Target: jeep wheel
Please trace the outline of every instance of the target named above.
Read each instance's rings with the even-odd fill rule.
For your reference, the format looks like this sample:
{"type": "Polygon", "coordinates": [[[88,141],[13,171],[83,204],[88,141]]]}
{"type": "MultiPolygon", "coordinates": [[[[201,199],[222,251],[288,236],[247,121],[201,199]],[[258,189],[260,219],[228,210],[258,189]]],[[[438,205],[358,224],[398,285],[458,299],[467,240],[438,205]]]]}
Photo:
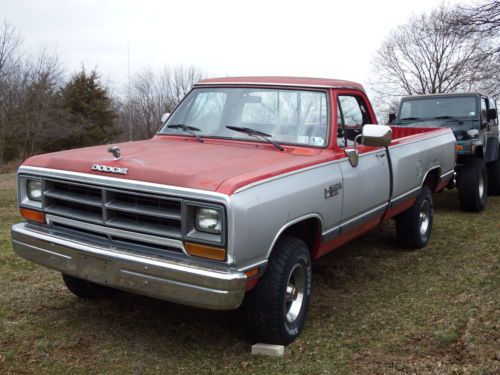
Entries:
{"type": "Polygon", "coordinates": [[[286,345],[295,340],[303,328],[309,306],[311,291],[312,268],[308,249],[304,241],[291,237],[282,237],[278,241],[269,260],[267,270],[254,289],[249,292],[245,299],[242,311],[248,335],[253,342],[286,345]]]}
{"type": "Polygon", "coordinates": [[[69,290],[75,295],[80,298],[91,299],[111,297],[116,291],[115,289],[97,284],[81,279],[62,273],[64,283],[69,290]]]}
{"type": "Polygon", "coordinates": [[[488,165],[488,193],[491,195],[500,195],[500,160],[496,160],[498,161],[490,162],[488,165]]]}
{"type": "Polygon", "coordinates": [[[430,238],[433,220],[433,204],[432,193],[429,187],[424,185],[416,199],[414,205],[396,217],[396,232],[398,241],[402,247],[413,249],[419,249],[426,246],[430,238]]]}
{"type": "Polygon", "coordinates": [[[483,160],[479,158],[470,158],[462,167],[458,176],[458,181],[459,199],[462,210],[472,212],[479,212],[485,209],[488,190],[488,179],[486,166],[483,160]]]}

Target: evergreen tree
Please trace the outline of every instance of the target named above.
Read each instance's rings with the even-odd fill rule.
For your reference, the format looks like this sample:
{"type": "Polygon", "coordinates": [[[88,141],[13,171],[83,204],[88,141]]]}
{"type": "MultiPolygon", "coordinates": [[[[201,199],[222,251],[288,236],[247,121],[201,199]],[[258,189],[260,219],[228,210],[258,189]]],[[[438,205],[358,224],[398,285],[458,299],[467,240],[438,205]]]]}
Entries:
{"type": "Polygon", "coordinates": [[[60,91],[60,107],[64,115],[64,121],[69,126],[73,128],[68,139],[59,139],[56,143],[63,142],[64,146],[53,144],[54,149],[81,147],[108,143],[117,136],[118,132],[115,121],[117,115],[114,109],[113,102],[107,88],[100,83],[98,73],[94,70],[87,74],[83,67],[80,72],[74,75],[71,79],[60,91]]]}

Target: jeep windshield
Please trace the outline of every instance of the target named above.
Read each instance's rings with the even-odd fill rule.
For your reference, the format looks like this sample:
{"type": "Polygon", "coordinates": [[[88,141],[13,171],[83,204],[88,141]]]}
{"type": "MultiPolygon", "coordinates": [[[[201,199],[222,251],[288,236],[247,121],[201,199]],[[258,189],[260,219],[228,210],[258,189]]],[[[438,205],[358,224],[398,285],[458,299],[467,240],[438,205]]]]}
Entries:
{"type": "Polygon", "coordinates": [[[479,127],[479,114],[476,97],[472,96],[454,96],[452,97],[439,97],[407,99],[402,101],[399,116],[396,125],[404,125],[436,127],[450,127],[458,130],[466,128],[479,127]]]}
{"type": "Polygon", "coordinates": [[[323,91],[293,90],[284,89],[219,87],[220,88],[195,88],[181,103],[160,130],[159,134],[186,135],[182,129],[168,126],[180,124],[199,129],[196,134],[203,138],[219,138],[243,140],[264,141],[250,134],[232,130],[227,126],[251,129],[255,132],[265,133],[273,141],[279,144],[293,144],[305,146],[322,147],[326,146],[328,133],[328,115],[327,94],[323,91]]]}

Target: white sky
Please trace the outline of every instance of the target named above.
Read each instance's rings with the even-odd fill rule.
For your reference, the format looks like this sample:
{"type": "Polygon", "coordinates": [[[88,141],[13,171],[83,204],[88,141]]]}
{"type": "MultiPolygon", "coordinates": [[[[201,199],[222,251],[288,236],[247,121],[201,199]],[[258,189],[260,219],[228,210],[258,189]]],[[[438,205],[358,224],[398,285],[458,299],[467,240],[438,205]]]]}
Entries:
{"type": "MultiPolygon", "coordinates": [[[[305,0],[299,1],[263,0],[198,0],[154,1],[84,0],[0,0],[0,18],[4,18],[21,32],[25,38],[24,49],[34,52],[43,47],[56,50],[68,72],[79,70],[83,63],[88,68],[96,67],[105,80],[113,84],[116,89],[122,90],[127,84],[127,46],[129,42],[132,74],[145,66],[160,70],[163,65],[192,64],[200,67],[210,76],[243,75],[292,75],[348,79],[367,84],[370,73],[370,63],[374,52],[392,29],[405,22],[412,13],[419,13],[438,6],[440,2],[435,0],[374,0],[370,1],[350,0],[335,1],[305,0]]],[[[460,1],[449,0],[450,5],[460,1]]]]}

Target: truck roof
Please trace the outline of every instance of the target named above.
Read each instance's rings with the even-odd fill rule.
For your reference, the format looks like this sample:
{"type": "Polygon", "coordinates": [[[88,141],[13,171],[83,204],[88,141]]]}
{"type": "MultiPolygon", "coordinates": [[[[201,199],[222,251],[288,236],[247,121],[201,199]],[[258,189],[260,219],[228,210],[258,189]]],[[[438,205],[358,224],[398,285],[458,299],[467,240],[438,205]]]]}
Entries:
{"type": "Polygon", "coordinates": [[[274,76],[244,76],[242,77],[225,77],[205,79],[198,81],[195,86],[214,85],[264,85],[302,87],[335,88],[344,88],[360,90],[364,92],[364,87],[360,84],[355,82],[343,80],[322,78],[300,77],[274,76]]]}
{"type": "Polygon", "coordinates": [[[464,96],[488,96],[477,92],[460,92],[458,93],[447,93],[427,94],[419,94],[407,96],[402,97],[401,100],[413,99],[429,97],[429,98],[436,97],[443,97],[464,96]]]}

